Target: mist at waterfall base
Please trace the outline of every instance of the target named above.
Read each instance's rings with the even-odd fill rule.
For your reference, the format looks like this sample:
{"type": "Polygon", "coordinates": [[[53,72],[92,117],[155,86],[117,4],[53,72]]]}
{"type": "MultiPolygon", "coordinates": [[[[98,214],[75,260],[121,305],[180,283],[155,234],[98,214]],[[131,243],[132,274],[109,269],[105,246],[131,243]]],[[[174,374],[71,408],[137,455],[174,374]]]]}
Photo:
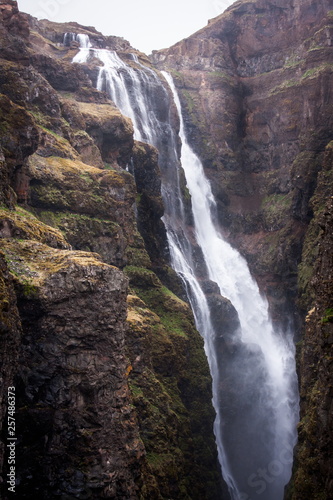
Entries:
{"type": "Polygon", "coordinates": [[[268,311],[268,305],[250,274],[246,261],[222,237],[214,223],[215,201],[201,163],[188,144],[179,99],[172,78],[166,73],[161,77],[153,70],[141,64],[134,54],[130,65],[125,63],[115,52],[92,48],[87,37],[81,36],[80,43],[82,48],[73,61],[84,65],[92,56],[102,61],[95,87],[107,92],[123,114],[132,119],[135,131],[135,139],[157,146],[162,179],[162,193],[165,206],[164,224],[166,228],[172,265],[182,279],[195,317],[197,327],[205,341],[205,349],[213,380],[213,403],[216,413],[214,430],[222,472],[231,500],[283,500],[285,484],[290,480],[298,417],[298,397],[292,333],[274,330],[268,311]],[[185,188],[182,171],[185,175],[186,186],[191,196],[190,215],[188,203],[184,198],[185,188]],[[179,136],[175,131],[180,122],[179,136]],[[175,105],[179,115],[176,120],[175,105]]]}

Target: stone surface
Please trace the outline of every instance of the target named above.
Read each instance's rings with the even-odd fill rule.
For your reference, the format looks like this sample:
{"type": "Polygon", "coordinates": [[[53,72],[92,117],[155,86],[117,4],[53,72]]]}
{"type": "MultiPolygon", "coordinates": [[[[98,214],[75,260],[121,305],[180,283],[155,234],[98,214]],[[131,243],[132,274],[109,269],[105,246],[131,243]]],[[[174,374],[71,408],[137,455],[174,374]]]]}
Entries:
{"type": "MultiPolygon", "coordinates": [[[[14,376],[17,370],[18,364],[18,355],[22,332],[19,314],[17,307],[17,301],[14,289],[12,277],[9,272],[4,253],[0,250],[0,294],[1,298],[0,307],[0,347],[1,351],[0,368],[0,428],[1,432],[0,445],[0,480],[2,484],[5,480],[4,467],[4,462],[7,457],[5,450],[6,450],[8,431],[7,419],[5,418],[8,405],[9,387],[13,387],[14,383],[14,376]]],[[[10,392],[15,396],[15,390],[10,392]]]]}
{"type": "Polygon", "coordinates": [[[209,21],[207,26],[190,37],[165,50],[154,52],[152,59],[157,67],[171,72],[179,92],[184,112],[185,124],[191,145],[202,159],[206,173],[211,182],[218,206],[219,222],[222,232],[244,255],[261,288],[268,295],[273,321],[286,327],[291,319],[296,332],[296,340],[304,339],[298,360],[298,369],[300,376],[302,421],[300,427],[299,459],[295,467],[295,480],[288,493],[294,499],[331,498],[332,464],[326,453],[331,445],[331,423],[328,415],[333,401],[328,381],[331,376],[331,347],[324,332],[330,328],[330,318],[322,325],[321,321],[330,309],[331,265],[328,233],[332,187],[332,67],[333,4],[331,0],[259,0],[236,2],[221,15],[209,21]],[[313,310],[308,321],[304,322],[306,315],[313,310]]]}
{"type": "Polygon", "coordinates": [[[179,91],[184,111],[185,123],[191,144],[202,159],[217,200],[220,225],[224,233],[247,259],[262,288],[269,296],[274,317],[278,322],[286,310],[292,317],[297,291],[297,267],[301,259],[302,243],[312,213],[309,202],[316,184],[318,171],[322,169],[321,153],[331,137],[332,117],[331,79],[332,75],[332,2],[325,0],[320,2],[280,0],[276,1],[236,2],[223,14],[210,21],[208,26],[170,48],[153,54],[153,60],[158,66],[171,72],[179,91]]]}
{"type": "Polygon", "coordinates": [[[91,498],[135,497],[135,482],[138,478],[140,459],[144,454],[131,404],[126,374],[128,363],[125,355],[126,279],[120,271],[101,262],[95,254],[57,250],[29,240],[23,242],[7,241],[2,245],[11,270],[16,272],[20,315],[23,329],[19,366],[15,382],[17,389],[17,423],[22,444],[17,466],[19,483],[18,492],[21,498],[29,498],[38,492],[41,497],[55,497],[59,495],[85,496],[91,498]]]}
{"type": "MultiPolygon", "coordinates": [[[[158,269],[172,286],[183,292],[162,251],[166,246],[165,231],[160,219],[163,213],[156,150],[148,146],[134,143],[132,123],[122,116],[105,94],[94,89],[98,60],[87,66],[69,64],[79,48],[77,42],[69,46],[62,43],[66,32],[87,33],[96,46],[122,50],[125,58],[134,51],[126,41],[117,37],[105,37],[92,28],[85,28],[75,23],[60,24],[37,20],[18,12],[16,2],[7,1],[0,4],[0,239],[1,404],[0,409],[1,425],[5,424],[7,386],[14,384],[17,391],[17,433],[21,451],[17,459],[17,496],[21,498],[88,498],[161,499],[171,495],[173,499],[197,498],[213,500],[219,498],[220,473],[213,434],[214,413],[211,405],[210,378],[202,343],[188,306],[164,287],[151,269],[158,269]],[[127,277],[111,264],[128,269],[142,268],[147,292],[157,285],[161,306],[143,302],[132,290],[127,302],[127,277]],[[131,157],[135,157],[135,173],[131,167],[131,157]]],[[[1,441],[0,456],[2,478],[8,473],[7,456],[1,441]]],[[[1,498],[8,499],[6,484],[1,484],[1,498]]]]}
{"type": "Polygon", "coordinates": [[[128,322],[129,326],[127,345],[132,368],[129,379],[135,405],[138,411],[139,426],[147,454],[148,467],[146,482],[151,488],[147,498],[165,498],[218,499],[221,495],[222,487],[217,464],[217,457],[210,431],[214,418],[214,412],[201,404],[202,393],[211,395],[211,380],[203,348],[203,341],[194,327],[193,317],[188,304],[184,302],[163,286],[155,274],[143,268],[129,266],[124,269],[130,280],[130,288],[136,292],[137,296],[129,296],[128,322]]]}
{"type": "Polygon", "coordinates": [[[332,430],[332,378],[333,312],[332,305],[333,277],[332,240],[333,208],[329,180],[332,179],[332,142],[326,149],[323,170],[320,174],[314,195],[311,200],[311,205],[314,211],[314,217],[309,226],[303,250],[303,258],[299,274],[302,305],[307,308],[307,313],[302,340],[298,345],[298,362],[300,375],[301,419],[299,426],[299,443],[294,478],[290,488],[288,499],[297,500],[315,498],[330,498],[333,493],[333,467],[331,453],[333,437],[332,430]],[[323,206],[324,198],[329,199],[323,206]]]}

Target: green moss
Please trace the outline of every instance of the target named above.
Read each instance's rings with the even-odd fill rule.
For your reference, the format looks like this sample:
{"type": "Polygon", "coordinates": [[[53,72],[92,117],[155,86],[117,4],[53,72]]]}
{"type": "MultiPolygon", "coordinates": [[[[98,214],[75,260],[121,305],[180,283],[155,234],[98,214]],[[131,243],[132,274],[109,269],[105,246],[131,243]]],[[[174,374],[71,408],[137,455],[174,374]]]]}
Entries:
{"type": "Polygon", "coordinates": [[[177,451],[173,450],[173,453],[159,453],[161,454],[151,452],[147,454],[147,459],[148,463],[152,468],[154,470],[160,471],[167,468],[171,468],[176,467],[176,452],[177,451]]]}
{"type": "Polygon", "coordinates": [[[189,91],[185,90],[183,92],[183,96],[185,97],[186,101],[186,106],[189,113],[193,113],[193,112],[196,108],[195,102],[193,97],[189,91]]]}
{"type": "Polygon", "coordinates": [[[287,194],[275,194],[269,195],[264,197],[262,201],[261,208],[263,220],[265,227],[270,231],[279,229],[285,226],[285,221],[288,216],[291,209],[292,201],[292,192],[287,194]]]}
{"type": "Polygon", "coordinates": [[[333,71],[333,65],[329,63],[324,63],[317,67],[311,68],[304,72],[300,78],[295,78],[286,80],[279,85],[270,90],[271,95],[282,92],[288,88],[298,86],[302,86],[306,80],[318,77],[322,72],[327,71],[333,71]]]}
{"type": "Polygon", "coordinates": [[[281,84],[271,89],[270,94],[272,95],[280,92],[291,87],[295,86],[300,85],[300,84],[299,80],[293,79],[289,79],[291,80],[286,80],[281,84]]]}
{"type": "Polygon", "coordinates": [[[139,247],[129,246],[127,246],[125,253],[127,261],[128,266],[131,266],[139,268],[145,267],[146,268],[150,268],[151,266],[151,261],[147,252],[143,244],[139,247]]]}
{"type": "MultiPolygon", "coordinates": [[[[131,285],[135,287],[139,296],[129,296],[129,346],[132,342],[135,347],[133,355],[129,350],[129,357],[133,356],[133,370],[128,377],[134,404],[137,408],[141,431],[140,432],[147,454],[147,463],[157,481],[159,489],[165,498],[199,498],[200,474],[205,475],[205,484],[211,479],[213,492],[218,484],[213,465],[209,472],[205,468],[208,463],[215,463],[214,446],[211,433],[213,418],[210,406],[204,403],[203,396],[211,391],[211,381],[201,339],[194,327],[193,318],[188,305],[181,300],[154,278],[151,271],[128,266],[127,272],[131,278],[131,285]],[[141,369],[135,368],[138,358],[138,346],[141,342],[141,369]],[[207,432],[203,429],[208,425],[207,432]]],[[[209,498],[209,494],[202,492],[202,498],[209,498]]]]}
{"type": "Polygon", "coordinates": [[[129,380],[129,386],[131,393],[134,398],[141,397],[143,396],[143,392],[142,388],[137,386],[134,381],[129,380]]]}
{"type": "Polygon", "coordinates": [[[293,482],[293,486],[297,493],[297,498],[310,498],[316,500],[328,500],[324,485],[320,484],[321,480],[319,482],[321,465],[315,451],[317,446],[318,420],[317,409],[323,394],[319,387],[319,382],[315,381],[309,393],[306,395],[308,399],[308,408],[307,412],[298,425],[298,431],[301,443],[298,450],[297,459],[297,467],[293,482]]]}
{"type": "Polygon", "coordinates": [[[116,170],[115,167],[108,163],[104,163],[104,168],[107,170],[111,170],[115,171],[116,170]]]}
{"type": "MultiPolygon", "coordinates": [[[[141,268],[137,268],[133,266],[127,266],[124,270],[125,274],[130,277],[130,282],[137,294],[154,313],[158,315],[163,326],[172,335],[178,335],[187,338],[188,334],[192,329],[193,325],[188,317],[189,312],[188,305],[186,304],[169,290],[161,284],[155,273],[147,269],[141,268]]],[[[159,324],[155,328],[155,332],[159,333],[159,324]]]]}
{"type": "Polygon", "coordinates": [[[170,72],[174,80],[178,82],[183,86],[184,84],[184,78],[183,74],[178,71],[174,69],[170,69],[170,72]]]}
{"type": "Polygon", "coordinates": [[[291,68],[295,67],[304,63],[305,61],[304,59],[300,59],[298,55],[294,54],[292,54],[287,60],[284,65],[284,68],[291,68]]]}
{"type": "Polygon", "coordinates": [[[54,247],[63,248],[69,247],[68,245],[60,232],[38,220],[33,214],[20,207],[16,207],[16,210],[8,210],[0,209],[0,220],[5,221],[9,224],[12,237],[18,239],[27,239],[39,241],[54,247]]]}
{"type": "Polygon", "coordinates": [[[309,152],[299,155],[300,161],[295,161],[294,170],[293,175],[301,175],[309,182],[316,181],[316,188],[309,204],[313,211],[313,216],[309,224],[305,237],[302,254],[302,259],[298,271],[298,282],[300,294],[300,305],[305,310],[310,309],[310,305],[314,302],[314,291],[311,283],[314,273],[314,268],[320,247],[319,244],[323,234],[323,229],[320,220],[326,209],[327,202],[330,198],[333,187],[333,154],[332,143],[328,143],[324,154],[319,154],[317,158],[313,158],[313,154],[309,152]]]}
{"type": "Polygon", "coordinates": [[[31,299],[36,297],[38,293],[38,288],[29,281],[23,281],[22,286],[24,298],[31,299]]]}
{"type": "Polygon", "coordinates": [[[189,190],[187,186],[186,185],[183,191],[183,193],[185,201],[190,201],[191,199],[191,195],[189,190]]]}
{"type": "Polygon", "coordinates": [[[333,308],[327,308],[325,311],[324,315],[321,321],[323,324],[333,322],[333,308]]]}
{"type": "Polygon", "coordinates": [[[153,293],[151,287],[156,288],[154,287],[161,288],[162,285],[160,281],[157,277],[154,272],[148,269],[142,267],[130,266],[126,266],[124,270],[125,274],[129,277],[131,285],[136,288],[140,290],[142,294],[149,293],[147,294],[153,293]]]}
{"type": "Polygon", "coordinates": [[[187,338],[190,327],[186,328],[186,324],[182,318],[174,314],[164,313],[160,310],[159,316],[163,325],[170,334],[178,335],[187,338]]]}
{"type": "Polygon", "coordinates": [[[0,320],[3,326],[1,330],[2,334],[5,325],[8,329],[12,329],[14,325],[13,316],[13,312],[15,307],[13,303],[13,295],[11,292],[8,281],[8,269],[6,263],[6,258],[4,252],[0,251],[0,309],[0,320]]]}

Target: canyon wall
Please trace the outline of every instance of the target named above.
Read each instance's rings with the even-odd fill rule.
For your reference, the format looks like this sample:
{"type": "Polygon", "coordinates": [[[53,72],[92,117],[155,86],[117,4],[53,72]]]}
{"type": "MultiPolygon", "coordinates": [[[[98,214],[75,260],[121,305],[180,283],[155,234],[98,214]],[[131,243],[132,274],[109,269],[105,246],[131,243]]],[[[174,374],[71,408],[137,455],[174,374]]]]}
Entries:
{"type": "Polygon", "coordinates": [[[298,367],[301,391],[301,420],[299,432],[298,458],[293,482],[288,490],[288,497],[297,500],[332,497],[332,464],[328,455],[332,445],[332,387],[328,381],[332,376],[332,262],[329,248],[332,186],[331,150],[332,146],[333,2],[328,0],[259,0],[236,2],[222,15],[210,21],[206,27],[168,49],[152,53],[156,66],[171,73],[179,91],[185,115],[186,127],[192,146],[201,158],[218,202],[218,222],[227,239],[245,256],[253,273],[269,299],[273,321],[294,328],[298,351],[298,367]]]}
{"type": "MultiPolygon", "coordinates": [[[[212,429],[214,414],[211,404],[211,381],[203,347],[179,281],[168,265],[156,149],[133,140],[133,128],[103,92],[95,90],[98,61],[82,66],[70,63],[78,50],[78,42],[64,43],[65,32],[88,34],[94,46],[114,49],[128,62],[134,52],[145,65],[151,62],[121,38],[109,37],[75,23],[60,24],[37,20],[19,12],[15,1],[0,1],[0,250],[1,440],[0,453],[3,482],[8,472],[6,404],[8,387],[16,386],[18,497],[23,498],[50,498],[215,499],[228,498],[221,481],[212,429]],[[135,172],[129,174],[134,157],[135,172]]],[[[327,500],[333,496],[332,459],[332,174],[332,67],[333,4],[332,0],[241,0],[192,36],[167,50],[153,53],[153,64],[172,73],[185,111],[185,123],[191,144],[202,160],[217,201],[217,221],[225,236],[246,258],[263,291],[268,295],[274,322],[295,328],[301,401],[301,417],[294,475],[285,497],[294,500],[327,500]]],[[[2,498],[7,498],[7,486],[3,484],[2,498]]]]}
{"type": "Polygon", "coordinates": [[[61,25],[37,20],[19,12],[15,1],[1,1],[0,6],[0,246],[1,442],[1,498],[11,498],[9,479],[8,418],[13,412],[6,413],[8,390],[15,391],[15,466],[17,498],[37,498],[218,499],[221,491],[221,477],[213,431],[214,413],[211,402],[211,379],[201,337],[196,330],[189,306],[162,283],[156,272],[177,290],[181,285],[167,262],[165,229],[160,219],[163,213],[156,149],[133,140],[132,122],[124,117],[104,93],[95,90],[97,64],[83,67],[71,63],[79,43],[63,44],[65,32],[88,33],[93,43],[122,51],[125,58],[134,50],[123,38],[107,37],[74,23],[61,25]],[[134,158],[135,176],[126,170],[134,158]]]}

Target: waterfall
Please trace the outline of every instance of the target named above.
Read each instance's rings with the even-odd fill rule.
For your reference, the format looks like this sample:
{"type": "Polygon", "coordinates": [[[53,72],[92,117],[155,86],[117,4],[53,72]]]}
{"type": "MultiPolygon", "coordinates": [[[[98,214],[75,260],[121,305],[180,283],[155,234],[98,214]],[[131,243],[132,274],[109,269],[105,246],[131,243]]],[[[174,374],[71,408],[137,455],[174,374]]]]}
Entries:
{"type": "Polygon", "coordinates": [[[92,47],[92,45],[89,38],[89,35],[83,34],[78,34],[69,32],[64,34],[63,43],[64,46],[70,46],[72,42],[76,41],[78,42],[81,49],[88,49],[92,47]]]}
{"type": "MultiPolygon", "coordinates": [[[[236,309],[240,322],[240,338],[235,334],[234,344],[241,353],[241,363],[228,363],[233,382],[243,396],[252,398],[249,405],[242,405],[250,413],[236,417],[237,426],[223,413],[232,406],[224,401],[225,408],[218,408],[220,421],[215,426],[221,426],[222,453],[222,470],[230,470],[224,476],[229,488],[232,500],[261,498],[267,500],[282,500],[284,487],[291,477],[292,450],[296,442],[296,426],[298,419],[298,406],[297,383],[294,356],[294,348],[290,332],[275,331],[269,316],[267,300],[261,295],[258,287],[251,275],[246,262],[223,238],[214,224],[213,212],[215,204],[210,185],[205,176],[201,162],[189,146],[186,137],[179,99],[171,77],[165,74],[174,96],[180,118],[180,134],[182,142],[181,161],[186,176],[187,186],[191,194],[193,215],[197,242],[202,250],[210,279],[218,284],[221,294],[229,299],[236,309]],[[237,429],[242,433],[238,451],[242,450],[248,456],[246,466],[239,467],[239,454],[233,451],[237,429]],[[252,415],[252,422],[246,421],[252,415]],[[227,464],[223,464],[223,460],[227,460],[227,464]],[[248,359],[243,359],[244,353],[248,359]],[[247,388],[242,392],[242,386],[247,388]],[[252,451],[249,446],[255,447],[252,451]]],[[[220,368],[215,366],[215,358],[211,368],[214,380],[220,379],[220,368]]],[[[216,400],[220,400],[220,395],[215,395],[216,400]]]]}
{"type": "Polygon", "coordinates": [[[126,63],[114,52],[103,49],[94,49],[85,44],[72,62],[85,63],[92,57],[101,61],[96,88],[106,91],[122,113],[132,119],[136,139],[157,146],[162,177],[162,194],[165,206],[164,222],[166,227],[172,264],[184,283],[195,318],[197,327],[205,341],[205,348],[213,380],[213,404],[216,411],[216,419],[214,428],[221,467],[232,500],[283,500],[285,484],[290,480],[293,450],[296,440],[296,426],[298,419],[298,398],[292,333],[274,329],[269,315],[267,302],[250,273],[246,261],[224,239],[214,223],[215,200],[201,163],[187,142],[180,102],[172,79],[166,72],[161,79],[155,71],[141,64],[134,54],[126,63]],[[216,312],[212,309],[207,292],[211,282],[217,284],[220,295],[228,299],[229,309],[237,311],[238,320],[234,322],[233,330],[227,332],[220,326],[216,312]],[[185,173],[187,188],[191,197],[193,229],[189,228],[182,192],[181,167],[185,173]],[[180,124],[181,155],[179,155],[179,140],[172,125],[172,104],[168,84],[178,112],[180,124]]]}

